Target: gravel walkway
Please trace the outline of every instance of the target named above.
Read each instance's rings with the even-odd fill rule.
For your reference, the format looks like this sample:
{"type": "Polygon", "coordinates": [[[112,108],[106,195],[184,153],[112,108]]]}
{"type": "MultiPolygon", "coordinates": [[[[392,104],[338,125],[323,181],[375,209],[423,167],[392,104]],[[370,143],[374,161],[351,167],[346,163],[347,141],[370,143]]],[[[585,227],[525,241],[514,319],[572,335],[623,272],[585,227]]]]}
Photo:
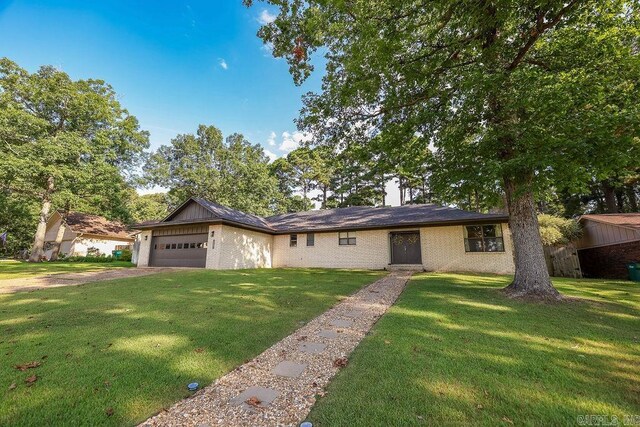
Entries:
{"type": "Polygon", "coordinates": [[[144,276],[164,272],[169,272],[179,270],[178,268],[140,268],[132,267],[130,268],[118,268],[95,271],[67,273],[59,273],[30,277],[0,280],[0,294],[30,291],[55,287],[81,285],[86,283],[123,278],[144,276]]]}
{"type": "Polygon", "coordinates": [[[296,426],[306,418],[317,397],[322,395],[326,386],[349,355],[376,322],[397,299],[411,275],[411,271],[396,271],[366,287],[308,323],[252,360],[240,366],[202,390],[141,424],[145,426],[296,426]]]}

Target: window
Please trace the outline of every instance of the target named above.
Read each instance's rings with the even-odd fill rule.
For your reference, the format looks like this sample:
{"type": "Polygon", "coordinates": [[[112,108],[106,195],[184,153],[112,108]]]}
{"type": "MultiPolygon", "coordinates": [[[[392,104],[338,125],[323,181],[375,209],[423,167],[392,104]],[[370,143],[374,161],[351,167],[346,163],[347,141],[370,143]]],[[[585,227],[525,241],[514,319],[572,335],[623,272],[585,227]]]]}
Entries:
{"type": "Polygon", "coordinates": [[[465,252],[504,252],[504,245],[502,233],[502,229],[500,224],[492,224],[488,225],[482,225],[464,226],[464,234],[465,252]]]}
{"type": "Polygon", "coordinates": [[[297,247],[297,234],[291,234],[290,237],[290,247],[297,247]]]}
{"type": "Polygon", "coordinates": [[[189,243],[184,243],[183,245],[183,249],[189,249],[189,243]]]}
{"type": "Polygon", "coordinates": [[[356,245],[356,239],[355,232],[340,232],[339,235],[339,245],[356,245]]]}
{"type": "Polygon", "coordinates": [[[171,245],[171,249],[176,249],[176,244],[174,243],[172,244],[171,245]]]}
{"type": "Polygon", "coordinates": [[[197,248],[203,248],[203,243],[197,243],[197,248]]]}
{"type": "Polygon", "coordinates": [[[306,236],[306,245],[309,246],[314,246],[315,240],[315,234],[313,233],[307,233],[306,236]]]}
{"type": "Polygon", "coordinates": [[[190,248],[192,249],[196,247],[196,244],[194,243],[190,243],[190,248]]]}
{"type": "Polygon", "coordinates": [[[183,245],[182,247],[182,243],[178,243],[177,245],[177,249],[182,249],[183,245]]]}

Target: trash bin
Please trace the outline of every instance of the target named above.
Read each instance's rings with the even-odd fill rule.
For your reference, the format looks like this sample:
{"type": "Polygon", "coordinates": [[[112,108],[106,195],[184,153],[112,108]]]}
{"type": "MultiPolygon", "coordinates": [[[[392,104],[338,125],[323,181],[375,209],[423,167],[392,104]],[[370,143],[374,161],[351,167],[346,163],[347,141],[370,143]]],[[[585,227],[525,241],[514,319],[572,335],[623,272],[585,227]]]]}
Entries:
{"type": "Polygon", "coordinates": [[[640,263],[631,263],[627,265],[629,274],[629,278],[631,281],[640,282],[640,263]]]}

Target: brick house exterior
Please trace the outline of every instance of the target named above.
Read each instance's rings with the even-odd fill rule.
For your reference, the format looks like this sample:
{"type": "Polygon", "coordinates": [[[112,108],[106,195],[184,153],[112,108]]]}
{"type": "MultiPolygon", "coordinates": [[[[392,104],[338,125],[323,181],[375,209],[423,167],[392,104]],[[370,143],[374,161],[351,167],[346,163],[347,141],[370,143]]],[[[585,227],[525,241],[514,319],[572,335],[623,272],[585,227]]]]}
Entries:
{"type": "Polygon", "coordinates": [[[243,213],[201,199],[191,198],[162,221],[135,226],[141,229],[138,266],[193,266],[215,269],[303,267],[383,269],[394,265],[411,263],[411,268],[422,268],[429,271],[460,271],[512,273],[514,269],[512,244],[506,216],[498,214],[481,214],[432,205],[415,205],[389,208],[359,207],[303,212],[263,218],[243,213]],[[409,257],[402,258],[401,250],[412,252],[409,257]]]}
{"type": "Polygon", "coordinates": [[[628,278],[627,264],[634,262],[640,262],[640,213],[623,213],[619,214],[585,215],[578,219],[583,229],[583,235],[576,244],[581,267],[584,277],[599,278],[624,279],[628,278]]]}

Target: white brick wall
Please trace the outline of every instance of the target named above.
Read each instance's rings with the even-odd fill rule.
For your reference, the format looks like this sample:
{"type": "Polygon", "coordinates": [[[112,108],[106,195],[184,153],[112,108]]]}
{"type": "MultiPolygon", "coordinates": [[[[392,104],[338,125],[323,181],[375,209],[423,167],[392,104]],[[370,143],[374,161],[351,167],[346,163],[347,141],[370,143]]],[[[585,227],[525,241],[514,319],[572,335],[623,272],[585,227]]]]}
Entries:
{"type": "Polygon", "coordinates": [[[216,245],[212,252],[212,243],[209,244],[208,255],[209,262],[209,253],[211,253],[212,260],[211,264],[207,263],[207,268],[230,269],[255,268],[270,268],[272,265],[272,250],[273,236],[262,233],[224,225],[211,227],[221,227],[220,232],[216,231],[216,245]],[[209,267],[214,265],[217,267],[209,267]]]}
{"type": "Polygon", "coordinates": [[[316,267],[341,268],[384,269],[389,263],[389,254],[388,231],[382,230],[355,231],[357,244],[353,246],[342,246],[338,244],[338,232],[320,233],[315,233],[315,244],[311,247],[306,247],[306,234],[298,233],[298,246],[293,248],[289,246],[289,235],[274,235],[274,267],[316,267]]]}
{"type": "Polygon", "coordinates": [[[222,233],[222,225],[219,224],[215,225],[209,225],[207,247],[206,268],[211,269],[218,269],[220,261],[220,241],[222,233]],[[212,237],[212,230],[214,234],[212,237]]]}
{"type": "Polygon", "coordinates": [[[152,239],[152,230],[144,230],[139,234],[140,244],[138,255],[138,260],[137,267],[147,267],[149,264],[149,258],[152,239]]]}
{"type": "MultiPolygon", "coordinates": [[[[353,246],[344,246],[338,245],[338,232],[315,233],[315,245],[310,247],[306,246],[306,234],[298,232],[298,246],[289,247],[289,235],[271,235],[224,225],[210,225],[209,232],[206,268],[213,269],[265,268],[276,267],[311,267],[381,269],[388,267],[390,260],[390,251],[389,230],[368,230],[355,232],[357,244],[353,246]],[[211,231],[215,232],[212,238],[211,231]]],[[[465,253],[462,226],[432,227],[419,228],[420,233],[423,267],[430,271],[459,271],[505,273],[512,273],[514,269],[511,236],[507,225],[503,224],[505,252],[495,253],[465,253]]],[[[148,266],[151,241],[151,231],[143,231],[140,235],[140,248],[138,266],[148,266]],[[145,235],[149,236],[148,241],[143,240],[145,235]]]]}
{"type": "Polygon", "coordinates": [[[482,272],[506,274],[514,272],[514,267],[511,235],[507,224],[502,225],[505,252],[465,252],[463,226],[433,227],[426,227],[421,229],[421,246],[424,268],[430,271],[459,271],[482,272]]]}
{"type": "MultiPolygon", "coordinates": [[[[384,269],[390,264],[390,253],[389,230],[369,230],[355,232],[357,242],[356,246],[339,246],[337,232],[315,233],[315,246],[306,247],[306,234],[298,233],[298,247],[289,247],[289,235],[274,235],[273,267],[310,267],[384,269]]],[[[441,271],[459,271],[509,273],[514,272],[511,237],[507,225],[503,224],[505,252],[495,253],[465,253],[462,226],[434,227],[424,227],[420,229],[423,266],[426,270],[441,271]]]]}

